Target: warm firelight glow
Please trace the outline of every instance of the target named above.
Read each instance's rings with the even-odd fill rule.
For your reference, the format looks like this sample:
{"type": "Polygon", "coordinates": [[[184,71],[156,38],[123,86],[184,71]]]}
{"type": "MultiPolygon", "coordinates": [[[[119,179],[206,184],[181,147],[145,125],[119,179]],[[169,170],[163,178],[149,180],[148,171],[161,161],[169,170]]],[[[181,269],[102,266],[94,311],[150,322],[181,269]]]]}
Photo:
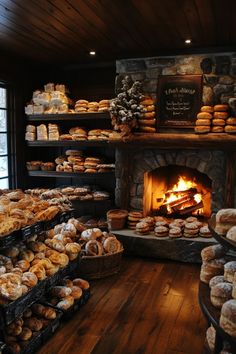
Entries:
{"type": "Polygon", "coordinates": [[[196,187],[196,183],[193,183],[195,182],[189,180],[185,180],[186,177],[182,176],[180,176],[178,180],[177,184],[174,185],[172,189],[174,191],[185,191],[191,188],[192,188],[196,187]]]}

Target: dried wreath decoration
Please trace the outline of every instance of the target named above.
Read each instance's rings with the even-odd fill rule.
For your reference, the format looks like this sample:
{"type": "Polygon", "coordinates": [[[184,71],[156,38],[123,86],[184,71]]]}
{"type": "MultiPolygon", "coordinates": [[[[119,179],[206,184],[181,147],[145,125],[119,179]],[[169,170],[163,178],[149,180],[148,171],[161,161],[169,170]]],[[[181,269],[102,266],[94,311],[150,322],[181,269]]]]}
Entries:
{"type": "Polygon", "coordinates": [[[114,130],[122,131],[121,132],[123,136],[130,134],[133,129],[137,127],[137,118],[141,117],[141,111],[143,107],[140,105],[140,101],[144,96],[142,92],[142,85],[140,81],[136,81],[133,83],[129,76],[125,76],[122,82],[121,92],[117,96],[117,97],[111,100],[109,109],[114,130]]]}

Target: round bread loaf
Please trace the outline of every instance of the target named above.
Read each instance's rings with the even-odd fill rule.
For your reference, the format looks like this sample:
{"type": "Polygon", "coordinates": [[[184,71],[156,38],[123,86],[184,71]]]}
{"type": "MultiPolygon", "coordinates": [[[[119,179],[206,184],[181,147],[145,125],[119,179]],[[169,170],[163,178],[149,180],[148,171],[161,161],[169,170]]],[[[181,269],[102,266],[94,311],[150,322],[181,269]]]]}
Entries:
{"type": "Polygon", "coordinates": [[[205,112],[212,113],[214,112],[214,107],[210,106],[209,106],[205,105],[207,106],[202,106],[201,108],[201,112],[205,112]]]}
{"type": "Polygon", "coordinates": [[[217,244],[215,245],[209,246],[205,248],[201,251],[201,256],[203,261],[209,261],[224,256],[225,252],[224,248],[221,245],[217,244]]]}
{"type": "Polygon", "coordinates": [[[224,266],[224,279],[229,282],[232,283],[233,283],[234,273],[235,275],[236,269],[236,261],[230,261],[232,262],[227,262],[224,266]]]}
{"type": "Polygon", "coordinates": [[[199,134],[208,133],[210,132],[210,126],[196,126],[194,127],[195,133],[199,134]]]}
{"type": "Polygon", "coordinates": [[[236,300],[229,300],[223,304],[221,311],[220,322],[219,320],[220,325],[223,329],[225,332],[234,337],[236,337],[236,300]]]}
{"type": "Polygon", "coordinates": [[[201,112],[197,114],[197,119],[212,119],[212,114],[207,112],[201,112]]]}
{"type": "Polygon", "coordinates": [[[221,308],[224,303],[232,298],[232,284],[223,282],[224,283],[219,283],[212,287],[210,293],[210,297],[212,305],[218,308],[221,308]]]}
{"type": "Polygon", "coordinates": [[[226,120],[226,124],[231,125],[236,125],[236,117],[230,117],[226,120]]]}
{"type": "Polygon", "coordinates": [[[215,133],[223,133],[224,131],[224,127],[220,126],[213,126],[211,129],[212,132],[215,133]]]}
{"type": "Polygon", "coordinates": [[[211,125],[211,121],[210,119],[206,119],[200,118],[202,119],[197,119],[196,122],[196,126],[209,126],[211,125]]]}
{"type": "Polygon", "coordinates": [[[224,119],[224,120],[228,118],[228,112],[214,112],[214,116],[213,114],[214,119],[224,119]]]}
{"type": "Polygon", "coordinates": [[[217,112],[227,112],[229,107],[227,106],[229,105],[219,104],[214,106],[214,111],[217,112]]]}
{"type": "Polygon", "coordinates": [[[223,119],[214,119],[216,118],[212,119],[212,124],[216,126],[225,126],[225,120],[223,119]]]}
{"type": "Polygon", "coordinates": [[[224,283],[225,282],[224,277],[223,275],[218,275],[220,276],[215,276],[212,278],[211,279],[209,283],[209,287],[211,288],[220,283],[224,283]]]}
{"type": "Polygon", "coordinates": [[[226,133],[236,133],[236,126],[234,125],[226,125],[224,130],[225,130],[226,133]]]}

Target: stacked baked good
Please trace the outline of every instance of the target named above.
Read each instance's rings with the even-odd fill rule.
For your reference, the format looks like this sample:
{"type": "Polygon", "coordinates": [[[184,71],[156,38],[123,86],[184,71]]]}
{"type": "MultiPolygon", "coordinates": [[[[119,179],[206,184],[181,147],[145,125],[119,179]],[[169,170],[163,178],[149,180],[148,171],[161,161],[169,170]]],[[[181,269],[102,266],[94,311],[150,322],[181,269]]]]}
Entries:
{"type": "Polygon", "coordinates": [[[233,241],[236,241],[235,231],[236,221],[236,209],[231,208],[229,209],[222,209],[216,213],[216,221],[215,230],[218,234],[225,235],[227,236],[225,237],[233,241]]]}
{"type": "Polygon", "coordinates": [[[154,100],[150,97],[146,96],[141,99],[140,103],[141,111],[142,112],[139,118],[138,119],[138,125],[139,131],[144,132],[151,133],[155,133],[156,131],[156,119],[155,104],[154,100]]]}
{"type": "Polygon", "coordinates": [[[57,124],[53,124],[49,123],[48,126],[48,140],[56,141],[59,140],[59,135],[60,137],[58,125],[57,124]]]}
{"type": "Polygon", "coordinates": [[[76,278],[74,279],[64,278],[59,284],[51,289],[47,297],[47,301],[54,306],[55,306],[61,310],[66,311],[71,308],[74,304],[80,300],[83,295],[83,292],[89,289],[90,287],[89,283],[87,281],[80,278],[76,278]]]}
{"type": "Polygon", "coordinates": [[[27,125],[26,127],[25,140],[28,141],[35,141],[36,139],[36,127],[32,125],[27,125]]]}
{"type": "Polygon", "coordinates": [[[105,99],[101,100],[102,101],[96,102],[94,101],[90,102],[84,99],[80,99],[76,101],[75,106],[75,112],[80,113],[89,113],[100,112],[104,112],[108,111],[109,107],[109,100],[105,99]]]}
{"type": "Polygon", "coordinates": [[[4,330],[3,339],[7,346],[7,349],[16,354],[21,352],[29,345],[30,341],[34,338],[36,334],[44,329],[49,326],[50,322],[57,318],[57,312],[54,308],[37,303],[36,303],[24,311],[23,316],[15,320],[10,324],[6,326],[4,330]]]}
{"type": "MultiPolygon", "coordinates": [[[[212,325],[207,329],[206,334],[206,342],[208,346],[208,347],[213,354],[215,351],[216,332],[215,328],[212,325]]],[[[224,339],[223,343],[223,347],[220,353],[221,354],[233,354],[232,350],[231,349],[230,344],[226,341],[224,339]]]]}
{"type": "Polygon", "coordinates": [[[209,133],[211,130],[211,123],[213,116],[214,108],[211,106],[204,106],[200,108],[202,109],[201,110],[197,115],[195,130],[195,133],[199,133],[197,134],[204,133],[209,133]]]}
{"type": "Polygon", "coordinates": [[[69,106],[70,100],[67,96],[65,92],[65,85],[60,84],[54,85],[53,83],[49,83],[44,86],[44,90],[37,90],[33,92],[33,96],[31,101],[25,108],[25,112],[27,115],[34,114],[45,114],[68,113],[72,111],[69,110],[69,106]]]}
{"type": "Polygon", "coordinates": [[[37,140],[48,140],[48,133],[47,126],[44,124],[40,124],[42,125],[37,126],[36,130],[37,132],[37,140]]]}
{"type": "Polygon", "coordinates": [[[127,223],[128,229],[135,230],[136,228],[136,224],[140,222],[140,221],[143,217],[143,213],[138,211],[130,211],[128,214],[127,223]]]}
{"type": "Polygon", "coordinates": [[[229,116],[228,109],[229,111],[229,106],[227,105],[220,104],[214,106],[214,110],[212,122],[212,126],[211,131],[216,133],[220,133],[225,131],[225,129],[226,121],[229,116]]]}
{"type": "Polygon", "coordinates": [[[225,263],[227,263],[226,259],[224,258],[225,254],[225,250],[224,249],[221,245],[217,244],[215,245],[209,246],[203,249],[201,253],[202,261],[202,263],[200,275],[200,280],[205,283],[209,284],[210,281],[213,277],[224,274],[224,267],[225,263]]]}
{"type": "Polygon", "coordinates": [[[27,161],[26,165],[27,169],[27,170],[32,171],[36,171],[40,170],[47,171],[54,171],[56,166],[54,162],[50,162],[36,161],[27,161]]]}

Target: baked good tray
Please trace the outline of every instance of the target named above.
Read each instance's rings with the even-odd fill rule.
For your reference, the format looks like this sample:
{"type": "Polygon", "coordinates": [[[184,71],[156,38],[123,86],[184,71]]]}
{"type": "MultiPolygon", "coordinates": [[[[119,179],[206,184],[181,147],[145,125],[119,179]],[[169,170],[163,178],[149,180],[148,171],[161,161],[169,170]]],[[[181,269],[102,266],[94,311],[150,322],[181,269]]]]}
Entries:
{"type": "Polygon", "coordinates": [[[216,217],[214,213],[211,218],[208,221],[208,225],[211,232],[214,238],[224,247],[231,250],[236,251],[236,242],[233,241],[225,237],[227,236],[225,235],[218,234],[215,230],[216,224],[216,217]]]}

